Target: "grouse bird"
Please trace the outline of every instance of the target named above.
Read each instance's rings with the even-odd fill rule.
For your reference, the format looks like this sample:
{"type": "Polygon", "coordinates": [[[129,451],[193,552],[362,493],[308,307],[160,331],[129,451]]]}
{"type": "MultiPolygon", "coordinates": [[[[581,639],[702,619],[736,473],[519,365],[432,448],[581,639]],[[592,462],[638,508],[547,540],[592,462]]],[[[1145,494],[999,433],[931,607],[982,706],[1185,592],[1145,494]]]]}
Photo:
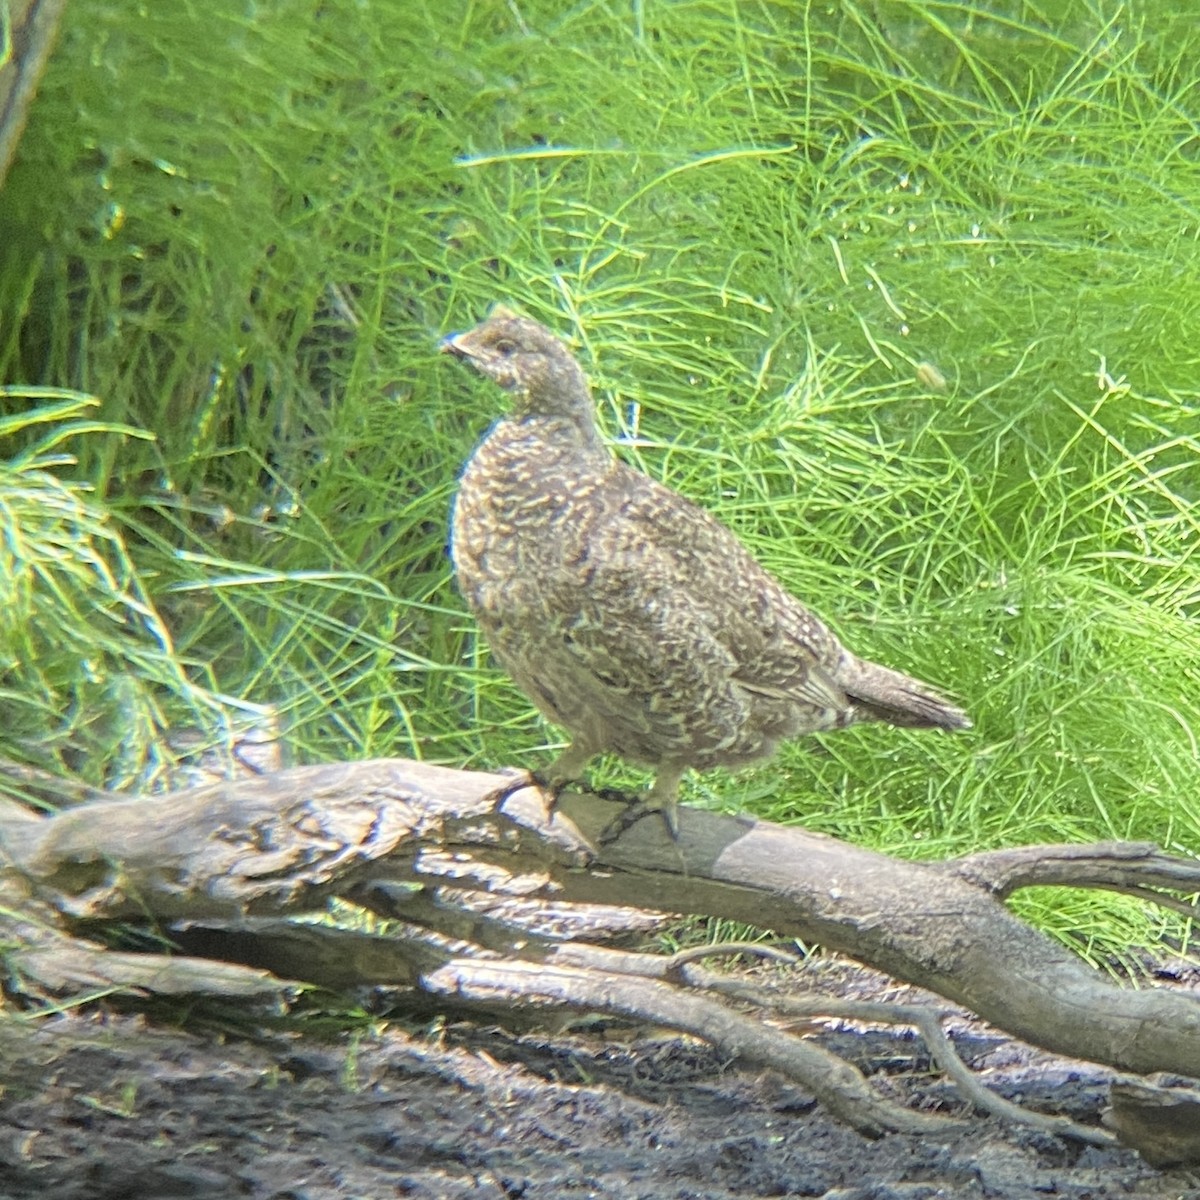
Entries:
{"type": "Polygon", "coordinates": [[[498,306],[480,325],[444,339],[441,349],[465,361],[513,396],[512,414],[496,422],[465,467],[454,507],[451,548],[459,586],[495,656],[543,714],[570,733],[570,745],[539,777],[554,787],[579,779],[588,760],[606,750],[657,772],[646,806],[660,810],[672,837],[678,837],[678,786],[686,769],[741,765],[771,756],[782,740],[874,719],[900,726],[964,729],[971,725],[965,713],[914,678],[854,656],[813,613],[784,589],[718,520],[689,500],[618,460],[598,433],[588,379],[565,345],[543,325],[498,306]]]}

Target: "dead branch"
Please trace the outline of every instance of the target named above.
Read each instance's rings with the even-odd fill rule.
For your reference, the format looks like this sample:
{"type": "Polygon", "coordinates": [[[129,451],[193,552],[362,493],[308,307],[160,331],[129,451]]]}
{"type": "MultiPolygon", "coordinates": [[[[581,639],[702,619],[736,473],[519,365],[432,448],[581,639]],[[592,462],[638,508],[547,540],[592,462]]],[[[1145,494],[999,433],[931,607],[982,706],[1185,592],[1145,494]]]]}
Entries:
{"type": "Polygon", "coordinates": [[[496,957],[476,946],[421,930],[394,931],[385,939],[336,928],[259,919],[234,927],[189,925],[179,932],[179,943],[193,955],[212,953],[274,971],[304,971],[305,977],[330,989],[372,983],[392,988],[409,987],[440,998],[446,1008],[502,1016],[517,1012],[605,1014],[672,1029],[708,1041],[748,1064],[772,1068],[811,1093],[838,1116],[871,1138],[890,1131],[935,1133],[956,1123],[942,1116],[911,1112],[877,1095],[857,1068],[816,1044],[771,1028],[699,993],[709,982],[691,971],[672,981],[664,970],[673,958],[573,944],[545,950],[532,960],[496,957]]]}
{"type": "MultiPolygon", "coordinates": [[[[1112,842],[1089,845],[1033,845],[978,853],[955,860],[959,873],[1004,899],[1022,888],[1037,886],[1070,886],[1145,893],[1159,902],[1170,899],[1150,890],[1156,888],[1196,893],[1199,860],[1166,856],[1154,844],[1112,842]]],[[[1193,903],[1178,905],[1185,916],[1200,916],[1200,906],[1193,903]]]]}
{"type": "MultiPolygon", "coordinates": [[[[835,1017],[853,1021],[911,1026],[917,1030],[938,1067],[953,1080],[961,1094],[977,1108],[1015,1123],[1096,1145],[1112,1144],[1116,1137],[1101,1130],[1085,1127],[1065,1117],[1045,1115],[1012,1103],[983,1086],[961,1058],[941,1024],[945,1014],[928,1005],[840,1000],[826,997],[788,995],[709,972],[690,974],[689,983],[754,1005],[758,1009],[792,1017],[817,1018],[835,1017]]],[[[668,975],[701,956],[698,952],[708,949],[724,953],[729,946],[697,947],[694,952],[673,955],[666,963],[668,975]]],[[[759,947],[743,947],[756,953],[759,947]]]]}
{"type": "MultiPolygon", "coordinates": [[[[709,971],[589,957],[616,954],[530,926],[530,906],[618,906],[736,919],[835,949],[906,982],[928,988],[1031,1044],[1140,1075],[1171,1070],[1200,1077],[1200,997],[1172,991],[1122,989],[1007,912],[1002,899],[1021,887],[1050,883],[1171,893],[1200,893],[1200,862],[1160,854],[1153,846],[1024,847],[941,863],[904,863],[816,834],[686,809],[679,842],[671,842],[656,819],[636,824],[604,845],[601,838],[621,806],[591,795],[566,796],[552,817],[543,795],[521,776],[472,774],[398,760],[306,767],[149,799],[94,802],[39,821],[0,815],[0,848],[8,887],[17,883],[65,928],[150,918],[165,925],[193,956],[211,956],[343,991],[358,986],[405,987],[463,1005],[581,1007],[631,1016],[695,1033],[749,1060],[783,1067],[865,1131],[907,1127],[907,1118],[822,1061],[816,1077],[836,1075],[836,1087],[822,1089],[815,1076],[807,1044],[733,1011],[709,971]],[[405,923],[389,936],[317,932],[284,919],[345,898],[405,923]],[[455,902],[464,892],[509,897],[486,912],[455,902]]],[[[952,1077],[962,1074],[934,1014],[892,1013],[921,1029],[933,1052],[952,1077]]],[[[765,997],[743,991],[737,998],[761,1006],[765,997]]]]}

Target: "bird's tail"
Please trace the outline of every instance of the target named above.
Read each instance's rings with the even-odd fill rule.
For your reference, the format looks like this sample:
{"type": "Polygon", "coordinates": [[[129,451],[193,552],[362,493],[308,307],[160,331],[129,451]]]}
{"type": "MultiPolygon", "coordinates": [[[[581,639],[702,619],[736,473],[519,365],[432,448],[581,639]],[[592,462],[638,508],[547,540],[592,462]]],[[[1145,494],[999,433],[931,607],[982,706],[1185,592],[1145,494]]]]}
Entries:
{"type": "Polygon", "coordinates": [[[861,718],[881,720],[896,726],[956,730],[971,728],[972,723],[966,713],[920,681],[881,665],[859,659],[842,662],[838,675],[839,681],[861,718]]]}

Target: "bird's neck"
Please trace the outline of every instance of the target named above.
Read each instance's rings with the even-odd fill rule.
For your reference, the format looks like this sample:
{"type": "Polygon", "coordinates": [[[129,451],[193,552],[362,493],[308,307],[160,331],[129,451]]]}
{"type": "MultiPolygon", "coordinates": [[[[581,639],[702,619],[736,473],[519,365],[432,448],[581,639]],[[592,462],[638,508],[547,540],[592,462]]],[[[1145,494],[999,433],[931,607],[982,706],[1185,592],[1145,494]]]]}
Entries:
{"type": "Polygon", "coordinates": [[[530,396],[521,398],[511,418],[525,433],[554,444],[569,452],[600,455],[610,458],[610,453],[600,436],[596,423],[594,402],[586,382],[581,379],[572,382],[573,386],[558,387],[550,397],[530,396]]]}
{"type": "Polygon", "coordinates": [[[518,499],[543,493],[547,479],[559,474],[564,479],[577,480],[585,476],[608,473],[616,462],[611,450],[601,439],[593,421],[582,423],[565,414],[513,413],[497,422],[478,448],[468,468],[468,475],[485,478],[494,497],[502,494],[518,499]]]}
{"type": "Polygon", "coordinates": [[[612,454],[601,438],[596,426],[594,419],[580,420],[568,415],[528,414],[514,418],[511,422],[523,436],[553,447],[560,452],[572,457],[581,455],[586,457],[609,458],[612,454]]]}

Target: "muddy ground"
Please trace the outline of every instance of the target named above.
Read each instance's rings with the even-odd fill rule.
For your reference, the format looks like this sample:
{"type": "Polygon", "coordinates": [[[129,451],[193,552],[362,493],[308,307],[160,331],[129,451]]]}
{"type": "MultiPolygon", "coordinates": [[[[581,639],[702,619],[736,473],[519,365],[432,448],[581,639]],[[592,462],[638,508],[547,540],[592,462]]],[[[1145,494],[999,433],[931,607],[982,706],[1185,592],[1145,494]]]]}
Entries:
{"type": "MultiPolygon", "coordinates": [[[[0,1197],[103,1200],[250,1197],[260,1200],[493,1197],[544,1200],[607,1197],[691,1200],[791,1196],[852,1200],[931,1200],[935,1197],[1200,1198],[1200,1171],[1154,1171],[1129,1150],[1093,1148],[974,1116],[952,1137],[891,1136],[870,1143],[834,1121],[801,1090],[767,1073],[742,1071],[705,1045],[664,1033],[593,1027],[555,1035],[507,1032],[473,1023],[389,1022],[360,1035],[278,1033],[255,1039],[196,1026],[181,1032],[135,1017],[93,1012],[64,1016],[5,1033],[0,1048],[0,1197]]],[[[1105,1103],[1107,1072],[1039,1054],[964,1020],[954,1030],[960,1051],[994,1089],[1030,1105],[1095,1124],[1105,1103]]],[[[896,1030],[821,1026],[811,1034],[872,1072],[879,1086],[915,1105],[968,1115],[951,1088],[932,1072],[920,1044],[896,1030]]]]}

